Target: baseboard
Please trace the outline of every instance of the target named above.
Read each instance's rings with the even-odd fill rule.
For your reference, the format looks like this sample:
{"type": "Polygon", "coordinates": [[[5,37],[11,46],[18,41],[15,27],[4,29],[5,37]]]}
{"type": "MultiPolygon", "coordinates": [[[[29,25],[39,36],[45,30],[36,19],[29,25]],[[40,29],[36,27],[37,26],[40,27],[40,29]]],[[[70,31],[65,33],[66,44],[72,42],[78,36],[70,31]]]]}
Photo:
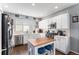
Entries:
{"type": "Polygon", "coordinates": [[[15,47],[15,45],[12,45],[12,47],[15,47]]]}
{"type": "Polygon", "coordinates": [[[23,43],[18,45],[12,44],[12,48],[13,47],[21,45],[25,45],[29,43],[23,43]]]}
{"type": "Polygon", "coordinates": [[[15,48],[17,46],[21,46],[25,44],[17,44],[19,45],[15,45],[15,48]]]}
{"type": "Polygon", "coordinates": [[[75,51],[71,50],[69,51],[79,55],[79,53],[75,51]]]}
{"type": "MultiPolygon", "coordinates": [[[[79,53],[75,51],[71,50],[69,52],[72,52],[76,54],[79,55],[79,53]]],[[[66,54],[66,53],[63,52],[57,49],[56,50],[64,54],[66,54]]],[[[68,53],[67,54],[68,54],[68,53]]]]}
{"type": "Polygon", "coordinates": [[[58,51],[66,55],[70,52],[65,52],[58,49],[55,49],[58,51]]]}

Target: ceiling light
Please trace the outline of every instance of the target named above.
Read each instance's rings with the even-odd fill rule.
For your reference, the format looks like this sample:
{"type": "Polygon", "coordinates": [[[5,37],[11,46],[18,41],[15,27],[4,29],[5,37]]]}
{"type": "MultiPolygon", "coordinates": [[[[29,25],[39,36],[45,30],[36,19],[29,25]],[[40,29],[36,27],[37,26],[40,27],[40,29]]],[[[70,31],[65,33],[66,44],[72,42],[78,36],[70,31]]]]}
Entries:
{"type": "Polygon", "coordinates": [[[55,6],[55,9],[58,9],[58,6],[55,6]]]}
{"type": "Polygon", "coordinates": [[[35,6],[35,3],[32,3],[32,6],[35,6]]]}

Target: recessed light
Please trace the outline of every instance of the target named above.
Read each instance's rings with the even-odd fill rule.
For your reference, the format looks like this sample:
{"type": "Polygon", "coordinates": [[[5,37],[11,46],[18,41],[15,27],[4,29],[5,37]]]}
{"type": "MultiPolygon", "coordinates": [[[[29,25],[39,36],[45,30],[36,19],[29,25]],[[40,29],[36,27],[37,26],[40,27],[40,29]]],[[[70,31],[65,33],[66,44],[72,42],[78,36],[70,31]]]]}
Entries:
{"type": "Polygon", "coordinates": [[[58,9],[58,6],[55,6],[55,9],[58,9]]]}
{"type": "Polygon", "coordinates": [[[32,6],[35,6],[35,3],[32,3],[32,6]]]}

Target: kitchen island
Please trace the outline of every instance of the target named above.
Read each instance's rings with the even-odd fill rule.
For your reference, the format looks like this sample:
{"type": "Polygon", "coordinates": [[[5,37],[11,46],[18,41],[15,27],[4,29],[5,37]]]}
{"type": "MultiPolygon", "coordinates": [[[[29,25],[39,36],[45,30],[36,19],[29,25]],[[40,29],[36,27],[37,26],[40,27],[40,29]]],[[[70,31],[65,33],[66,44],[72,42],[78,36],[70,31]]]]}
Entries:
{"type": "Polygon", "coordinates": [[[48,55],[55,54],[54,43],[54,39],[48,38],[36,38],[38,39],[29,40],[28,43],[28,54],[31,55],[40,55],[38,52],[39,48],[44,48],[45,46],[52,45],[52,49],[53,47],[52,52],[48,51],[45,49],[46,52],[42,54],[44,55],[48,55]]]}

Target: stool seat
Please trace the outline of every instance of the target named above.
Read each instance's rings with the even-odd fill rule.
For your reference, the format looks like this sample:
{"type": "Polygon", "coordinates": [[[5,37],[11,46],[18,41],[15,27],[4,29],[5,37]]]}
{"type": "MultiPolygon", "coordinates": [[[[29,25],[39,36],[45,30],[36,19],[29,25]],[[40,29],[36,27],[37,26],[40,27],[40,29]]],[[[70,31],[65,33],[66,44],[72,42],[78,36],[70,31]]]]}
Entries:
{"type": "Polygon", "coordinates": [[[49,50],[49,51],[53,49],[53,45],[48,45],[44,47],[46,48],[45,49],[49,50]]]}
{"type": "Polygon", "coordinates": [[[45,48],[43,47],[39,48],[38,49],[38,53],[40,54],[44,54],[45,52],[45,48]]]}

